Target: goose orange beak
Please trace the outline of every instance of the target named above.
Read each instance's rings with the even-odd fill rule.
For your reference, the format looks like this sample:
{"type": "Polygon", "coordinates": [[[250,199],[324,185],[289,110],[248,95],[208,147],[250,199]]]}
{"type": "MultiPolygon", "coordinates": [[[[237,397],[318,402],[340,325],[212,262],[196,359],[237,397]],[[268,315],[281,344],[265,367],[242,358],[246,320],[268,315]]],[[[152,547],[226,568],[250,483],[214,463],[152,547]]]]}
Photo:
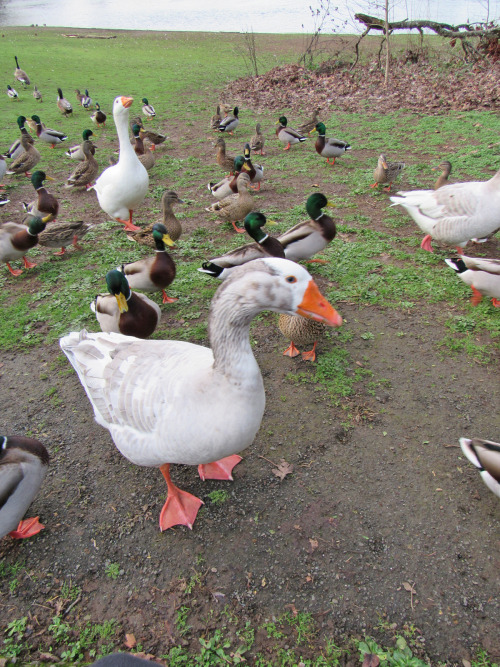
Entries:
{"type": "Polygon", "coordinates": [[[342,318],[329,302],[325,298],[320,292],[315,282],[310,280],[303,297],[302,301],[299,305],[296,312],[300,315],[307,318],[322,322],[330,326],[342,326],[342,318]]]}
{"type": "Polygon", "coordinates": [[[129,108],[131,105],[133,101],[133,99],[132,97],[128,97],[122,96],[121,99],[122,104],[125,108],[129,108]]]}

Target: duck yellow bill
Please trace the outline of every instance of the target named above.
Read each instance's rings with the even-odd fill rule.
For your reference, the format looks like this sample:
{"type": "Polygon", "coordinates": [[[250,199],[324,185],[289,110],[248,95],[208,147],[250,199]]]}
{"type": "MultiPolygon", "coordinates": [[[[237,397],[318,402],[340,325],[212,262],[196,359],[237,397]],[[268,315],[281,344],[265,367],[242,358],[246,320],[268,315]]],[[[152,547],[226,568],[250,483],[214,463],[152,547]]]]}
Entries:
{"type": "Polygon", "coordinates": [[[115,295],[120,313],[128,312],[128,306],[126,298],[124,294],[122,293],[118,293],[120,294],[115,294],[115,295]]]}
{"type": "Polygon", "coordinates": [[[132,97],[128,97],[122,96],[121,99],[122,104],[125,108],[129,108],[131,105],[133,101],[133,99],[132,97]]]}
{"type": "Polygon", "coordinates": [[[329,302],[325,298],[320,292],[315,282],[311,279],[307,287],[302,300],[297,309],[297,314],[332,326],[342,326],[342,318],[329,302]]]}
{"type": "Polygon", "coordinates": [[[168,233],[167,233],[162,236],[163,243],[171,247],[175,247],[175,242],[173,241],[168,233]]]}

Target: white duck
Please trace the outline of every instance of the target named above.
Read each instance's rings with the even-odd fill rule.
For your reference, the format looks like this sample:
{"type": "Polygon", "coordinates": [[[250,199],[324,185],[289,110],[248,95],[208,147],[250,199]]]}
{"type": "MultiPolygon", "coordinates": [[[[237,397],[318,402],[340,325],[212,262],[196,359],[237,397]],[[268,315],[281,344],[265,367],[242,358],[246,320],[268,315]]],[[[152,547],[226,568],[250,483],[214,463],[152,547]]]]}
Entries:
{"type": "Polygon", "coordinates": [[[464,438],[460,438],[460,445],[465,456],[479,469],[482,479],[487,486],[494,494],[500,498],[500,444],[490,441],[477,438],[470,439],[464,438]]]}
{"type": "Polygon", "coordinates": [[[483,295],[492,297],[492,302],[495,307],[500,307],[500,259],[475,258],[462,255],[460,258],[449,258],[444,260],[458,275],[464,282],[472,288],[473,294],[471,301],[472,305],[477,306],[482,299],[483,295]]]}
{"type": "Polygon", "coordinates": [[[0,436],[0,539],[8,534],[15,538],[26,538],[36,534],[45,527],[37,521],[39,517],[23,520],[24,515],[40,488],[47,471],[49,456],[45,447],[37,440],[20,436],[0,436]]]}
{"type": "Polygon", "coordinates": [[[320,293],[309,273],[301,266],[280,257],[251,261],[238,268],[218,289],[213,299],[209,319],[210,338],[212,349],[181,341],[161,340],[145,341],[112,333],[73,332],[59,341],[62,349],[75,369],[93,407],[96,421],[109,430],[117,447],[126,458],[138,465],[159,467],[168,484],[168,497],[160,515],[161,531],[179,523],[191,528],[202,501],[176,487],[170,479],[169,467],[173,462],[197,466],[202,479],[232,479],[231,472],[240,459],[236,454],[251,444],[260,425],[265,407],[263,380],[249,341],[249,329],[252,318],[264,310],[293,314],[297,313],[333,326],[340,326],[343,320],[320,293]]]}
{"type": "Polygon", "coordinates": [[[97,180],[94,187],[101,208],[112,218],[123,223],[128,230],[135,231],[141,229],[132,224],[132,213],[141,204],[147,193],[149,182],[148,172],[141,163],[130,142],[128,135],[128,123],[129,109],[134,99],[130,97],[119,96],[114,99],[113,110],[113,115],[118,134],[120,150],[118,163],[107,168],[97,180]]]}
{"type": "Polygon", "coordinates": [[[490,180],[479,182],[453,183],[442,187],[437,190],[423,190],[400,192],[390,198],[394,205],[402,205],[420,228],[426,234],[420,246],[426,250],[432,252],[431,240],[435,239],[440,242],[456,246],[459,253],[469,240],[488,237],[500,229],[500,169],[490,180]]]}

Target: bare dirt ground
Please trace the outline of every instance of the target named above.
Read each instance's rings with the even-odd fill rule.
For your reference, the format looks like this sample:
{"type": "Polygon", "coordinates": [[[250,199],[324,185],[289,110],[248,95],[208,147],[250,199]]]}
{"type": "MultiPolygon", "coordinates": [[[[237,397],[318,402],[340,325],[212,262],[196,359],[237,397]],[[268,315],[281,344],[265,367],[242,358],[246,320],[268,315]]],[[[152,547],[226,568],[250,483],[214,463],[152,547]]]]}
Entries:
{"type": "MultiPolygon", "coordinates": [[[[361,382],[355,394],[335,408],[319,385],[291,381],[289,374],[313,374],[307,362],[282,357],[284,342],[271,315],[252,327],[255,354],[263,372],[268,404],[259,434],[234,472],[234,483],[202,482],[193,468],[176,466],[172,473],[177,484],[206,501],[192,532],[183,527],[160,534],[157,519],[167,491],[159,471],[133,466],[119,454],[107,432],[95,424],[86,395],[55,345],[0,354],[1,432],[22,434],[29,431],[47,445],[52,456],[49,476],[28,514],[39,514],[47,529],[29,541],[1,541],[0,556],[4,565],[23,562],[14,591],[9,590],[9,578],[1,579],[0,607],[3,623],[28,615],[32,660],[51,648],[47,627],[58,612],[72,625],[116,619],[124,633],[133,633],[145,652],[160,657],[176,644],[199,648],[198,637],[219,627],[228,611],[255,627],[284,613],[311,612],[321,634],[299,650],[303,656],[314,655],[315,643],[329,636],[341,644],[347,635],[371,635],[382,641],[392,641],[391,624],[413,626],[416,639],[433,663],[460,664],[481,645],[497,663],[500,659],[499,550],[500,505],[457,449],[460,435],[499,439],[498,361],[482,366],[466,356],[450,357],[438,347],[448,315],[466,310],[466,304],[423,304],[409,312],[343,303],[336,304],[354,336],[348,345],[354,366],[369,368],[382,382],[374,394],[361,382]],[[188,606],[191,631],[182,635],[176,622],[180,606],[188,606]],[[293,465],[293,473],[280,480],[272,469],[282,459],[293,465]],[[207,494],[225,487],[231,495],[223,504],[211,501],[207,494]],[[62,592],[63,583],[80,588],[76,603],[62,592]],[[110,562],[120,565],[116,580],[105,574],[110,562]],[[48,385],[57,387],[58,405],[47,394],[48,385]],[[345,427],[346,411],[355,416],[352,427],[345,427]],[[359,335],[368,330],[375,335],[366,341],[359,335]]],[[[296,636],[270,640],[260,629],[251,653],[264,652],[271,643],[293,648],[296,636]]],[[[374,207],[372,198],[360,197],[360,205],[370,216],[375,229],[383,229],[383,207],[374,207]]],[[[280,206],[286,196],[273,191],[272,182],[265,186],[268,203],[280,206]]],[[[172,131],[168,151],[173,156],[185,151],[172,131]]],[[[310,187],[311,178],[300,173],[295,184],[300,193],[310,187]]],[[[320,169],[316,182],[336,190],[329,174],[320,169]]],[[[182,317],[182,307],[175,307],[161,326],[182,317]]],[[[320,344],[320,351],[337,344],[334,335],[320,344]]],[[[206,147],[201,159],[211,164],[211,147],[206,147]]],[[[185,235],[205,221],[186,223],[185,235]]],[[[490,256],[498,256],[498,240],[492,240],[490,256]]],[[[207,134],[202,127],[193,136],[194,142],[207,134]]],[[[271,139],[269,151],[281,150],[271,139]]],[[[96,203],[91,214],[100,217],[96,203]]]]}

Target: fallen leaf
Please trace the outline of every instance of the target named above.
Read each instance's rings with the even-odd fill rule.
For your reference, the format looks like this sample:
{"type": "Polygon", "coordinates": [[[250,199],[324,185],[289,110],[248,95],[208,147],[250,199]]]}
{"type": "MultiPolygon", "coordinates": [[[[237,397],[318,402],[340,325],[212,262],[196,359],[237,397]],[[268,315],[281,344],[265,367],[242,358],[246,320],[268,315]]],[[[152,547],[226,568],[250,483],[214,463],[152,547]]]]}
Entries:
{"type": "Polygon", "coordinates": [[[403,584],[402,584],[406,591],[411,592],[415,594],[416,592],[413,586],[408,582],[403,582],[403,584]]]}
{"type": "Polygon", "coordinates": [[[137,643],[135,636],[132,634],[126,633],[125,637],[125,641],[124,643],[126,647],[131,649],[135,647],[137,643]]]}
{"type": "Polygon", "coordinates": [[[271,471],[282,480],[289,474],[293,473],[293,465],[288,463],[283,459],[282,459],[276,468],[271,471]]]}
{"type": "Polygon", "coordinates": [[[313,551],[318,548],[319,544],[318,540],[311,538],[309,538],[309,540],[311,547],[312,551],[313,551]]]}
{"type": "Polygon", "coordinates": [[[363,667],[378,667],[380,661],[379,657],[375,654],[368,654],[368,653],[364,655],[362,666],[363,667]]]}

